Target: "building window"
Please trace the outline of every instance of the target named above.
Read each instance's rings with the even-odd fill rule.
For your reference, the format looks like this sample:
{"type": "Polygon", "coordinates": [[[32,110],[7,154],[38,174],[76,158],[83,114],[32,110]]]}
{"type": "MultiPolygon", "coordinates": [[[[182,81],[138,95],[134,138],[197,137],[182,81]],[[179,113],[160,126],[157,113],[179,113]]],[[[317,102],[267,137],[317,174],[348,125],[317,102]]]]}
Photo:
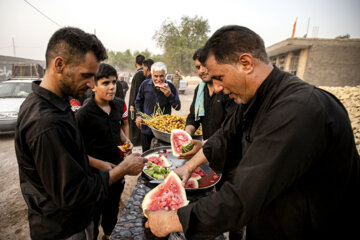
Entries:
{"type": "Polygon", "coordinates": [[[298,74],[297,73],[298,63],[299,59],[300,51],[296,51],[295,53],[294,51],[290,62],[289,72],[294,75],[298,74]]]}
{"type": "Polygon", "coordinates": [[[271,64],[276,66],[276,62],[277,58],[276,57],[272,57],[271,56],[270,61],[271,64]]]}
{"type": "Polygon", "coordinates": [[[279,62],[278,66],[280,70],[284,70],[285,66],[285,55],[280,55],[279,58],[279,62]]]}

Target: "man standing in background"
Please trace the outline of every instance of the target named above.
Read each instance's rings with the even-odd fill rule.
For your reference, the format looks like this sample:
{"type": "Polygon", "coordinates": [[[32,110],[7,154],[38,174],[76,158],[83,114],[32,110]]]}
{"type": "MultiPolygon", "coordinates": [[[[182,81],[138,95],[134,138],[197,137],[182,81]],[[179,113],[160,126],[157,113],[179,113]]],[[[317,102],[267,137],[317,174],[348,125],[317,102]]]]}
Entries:
{"type": "Polygon", "coordinates": [[[135,101],[139,88],[141,84],[146,78],[144,75],[143,71],[142,64],[145,58],[143,55],[137,55],[136,57],[136,61],[135,63],[137,71],[134,76],[132,80],[131,85],[129,100],[129,115],[130,139],[134,146],[138,146],[141,145],[141,133],[140,129],[137,128],[135,121],[135,101]]]}
{"type": "Polygon", "coordinates": [[[143,73],[146,78],[147,79],[151,78],[151,67],[154,62],[152,59],[145,59],[143,62],[142,66],[143,68],[143,73]]]}
{"type": "Polygon", "coordinates": [[[177,91],[179,91],[179,83],[181,79],[181,76],[179,71],[175,71],[175,73],[172,77],[172,80],[171,80],[174,85],[175,86],[177,91]]]}

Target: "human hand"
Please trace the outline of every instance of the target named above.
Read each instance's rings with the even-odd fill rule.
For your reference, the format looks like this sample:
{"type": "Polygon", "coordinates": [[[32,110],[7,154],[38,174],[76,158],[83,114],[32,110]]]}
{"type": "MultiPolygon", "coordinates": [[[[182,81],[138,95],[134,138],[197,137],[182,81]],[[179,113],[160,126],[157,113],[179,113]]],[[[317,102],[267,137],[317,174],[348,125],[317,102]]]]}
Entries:
{"type": "Polygon", "coordinates": [[[174,170],[175,173],[181,178],[183,186],[185,186],[186,183],[190,177],[192,172],[192,168],[191,170],[186,164],[184,165],[179,167],[175,169],[174,170]]]}
{"type": "Polygon", "coordinates": [[[171,233],[174,232],[182,232],[183,230],[177,214],[177,211],[167,211],[163,210],[155,211],[145,210],[145,213],[149,220],[145,223],[145,227],[150,229],[153,234],[158,237],[165,237],[171,233]]]}
{"type": "Polygon", "coordinates": [[[136,119],[136,125],[140,130],[142,126],[142,119],[139,115],[136,119]]]}
{"type": "Polygon", "coordinates": [[[139,153],[135,153],[125,157],[122,163],[125,167],[127,176],[128,175],[132,175],[133,176],[138,174],[143,170],[145,162],[147,162],[147,159],[142,157],[141,156],[139,153]]]}
{"type": "Polygon", "coordinates": [[[163,94],[167,97],[169,97],[171,93],[171,90],[168,84],[163,85],[165,86],[160,87],[160,91],[164,93],[163,94]]]}
{"type": "Polygon", "coordinates": [[[128,147],[125,152],[126,155],[130,155],[132,152],[133,147],[134,147],[131,141],[129,139],[124,143],[129,145],[128,146],[128,147]]]}
{"type": "Polygon", "coordinates": [[[199,140],[192,139],[191,142],[191,143],[195,145],[193,147],[189,152],[183,153],[181,153],[178,158],[181,159],[189,159],[193,157],[203,146],[204,145],[203,141],[199,140]]]}

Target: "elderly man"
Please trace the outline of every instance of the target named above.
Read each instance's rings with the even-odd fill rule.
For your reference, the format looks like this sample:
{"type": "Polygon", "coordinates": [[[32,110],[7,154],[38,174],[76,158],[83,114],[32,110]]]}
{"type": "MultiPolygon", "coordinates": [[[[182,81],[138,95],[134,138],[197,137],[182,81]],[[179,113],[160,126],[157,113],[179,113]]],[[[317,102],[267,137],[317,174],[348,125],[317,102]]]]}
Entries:
{"type": "Polygon", "coordinates": [[[222,158],[214,159],[218,147],[226,148],[228,143],[233,140],[237,141],[236,133],[242,133],[240,145],[243,155],[232,180],[225,183],[219,191],[192,204],[174,211],[145,212],[149,218],[146,224],[156,236],[165,236],[170,232],[183,231],[189,239],[207,239],[220,233],[240,229],[246,226],[246,239],[360,239],[359,222],[355,220],[360,214],[360,162],[347,112],[342,104],[334,96],[299,79],[299,78],[270,65],[262,39],[250,29],[239,26],[225,26],[215,32],[205,45],[203,59],[218,88],[242,105],[207,142],[196,155],[176,172],[186,181],[194,167],[209,160],[214,169],[222,158]]]}
{"type": "Polygon", "coordinates": [[[150,149],[151,141],[153,137],[154,137],[150,128],[142,124],[142,119],[139,113],[140,112],[150,115],[154,113],[159,107],[164,114],[171,114],[171,109],[173,108],[178,111],[181,107],[181,105],[178,93],[175,87],[172,83],[165,80],[165,77],[167,73],[167,69],[165,64],[161,62],[155,62],[151,67],[151,78],[144,81],[140,86],[138,94],[135,103],[137,114],[136,123],[139,129],[141,129],[141,138],[142,148],[143,152],[150,149]]]}

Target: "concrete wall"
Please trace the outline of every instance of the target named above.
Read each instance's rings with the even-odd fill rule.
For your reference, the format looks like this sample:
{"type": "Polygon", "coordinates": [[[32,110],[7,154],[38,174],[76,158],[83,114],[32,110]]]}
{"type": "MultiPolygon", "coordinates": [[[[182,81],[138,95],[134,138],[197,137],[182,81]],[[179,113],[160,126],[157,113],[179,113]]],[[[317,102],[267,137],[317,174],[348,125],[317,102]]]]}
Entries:
{"type": "Polygon", "coordinates": [[[346,44],[340,40],[336,41],[326,41],[315,44],[310,49],[308,57],[306,70],[304,74],[304,80],[318,86],[355,86],[360,85],[360,42],[346,41],[346,44]]]}
{"type": "Polygon", "coordinates": [[[39,64],[45,69],[45,61],[29,59],[6,56],[0,55],[0,81],[6,80],[7,79],[11,76],[12,72],[12,64],[18,63],[39,64]]]}

